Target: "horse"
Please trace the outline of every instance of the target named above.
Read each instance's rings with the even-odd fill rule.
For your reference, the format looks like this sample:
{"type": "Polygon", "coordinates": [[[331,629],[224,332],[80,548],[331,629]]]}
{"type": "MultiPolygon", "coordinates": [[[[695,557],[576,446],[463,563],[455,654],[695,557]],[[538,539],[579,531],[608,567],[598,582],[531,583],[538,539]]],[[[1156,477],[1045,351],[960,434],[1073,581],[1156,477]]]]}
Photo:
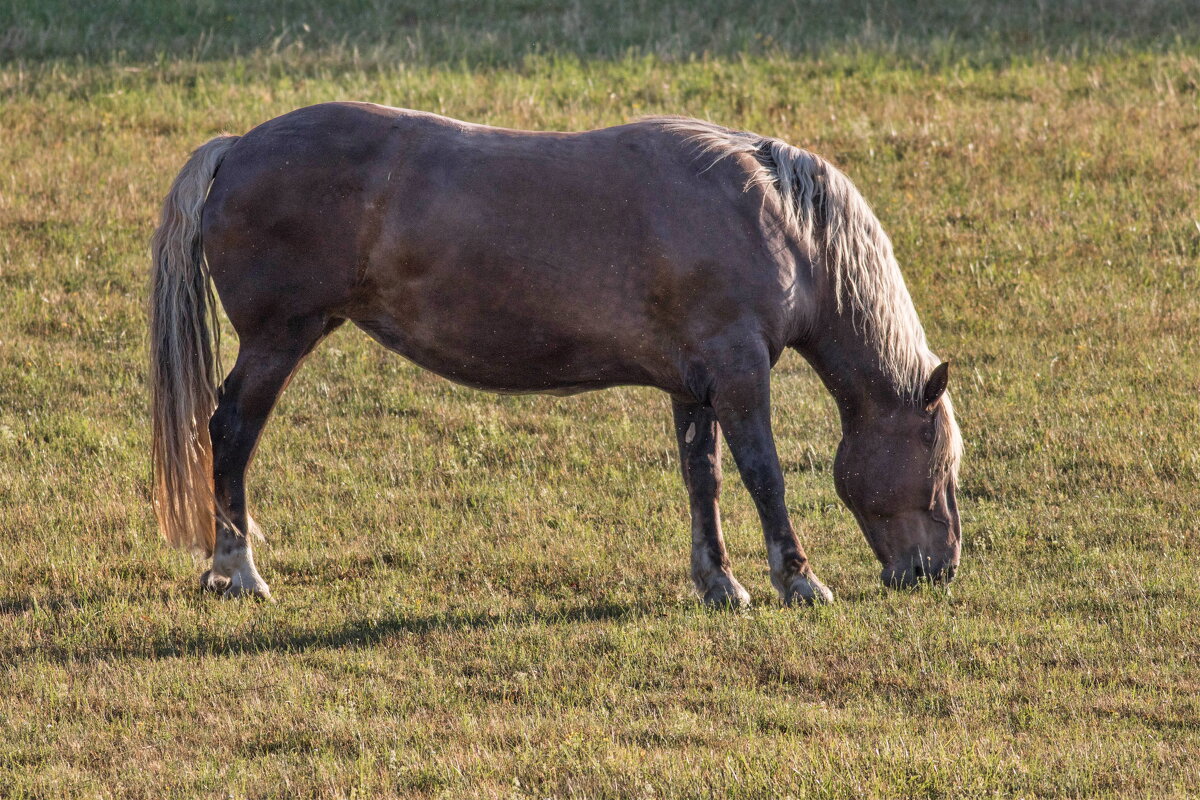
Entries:
{"type": "Polygon", "coordinates": [[[245,474],[273,406],[306,355],[347,319],[383,346],[451,381],[491,392],[569,394],[619,385],[653,386],[669,395],[691,521],[691,580],[704,604],[743,607],[751,598],[732,572],[719,516],[722,434],[760,517],[772,585],[785,605],[831,603],[834,595],[816,576],[788,516],[782,471],[771,429],[770,372],[787,347],[804,356],[837,403],[842,432],[833,467],[835,487],[879,560],[883,584],[897,588],[952,580],[960,559],[961,528],[955,493],[963,445],[947,389],[949,367],[932,353],[885,231],[853,183],[827,160],[783,141],[680,116],[653,118],[586,132],[535,132],[493,127],[369,103],[337,102],[304,107],[268,121],[240,136],[220,135],[195,150],[170,187],[152,243],[150,338],[153,494],[159,529],[169,543],[213,559],[200,585],[228,597],[272,597],[252,557],[258,528],[247,510],[245,474]],[[217,297],[240,340],[236,362],[221,383],[217,297]]]}

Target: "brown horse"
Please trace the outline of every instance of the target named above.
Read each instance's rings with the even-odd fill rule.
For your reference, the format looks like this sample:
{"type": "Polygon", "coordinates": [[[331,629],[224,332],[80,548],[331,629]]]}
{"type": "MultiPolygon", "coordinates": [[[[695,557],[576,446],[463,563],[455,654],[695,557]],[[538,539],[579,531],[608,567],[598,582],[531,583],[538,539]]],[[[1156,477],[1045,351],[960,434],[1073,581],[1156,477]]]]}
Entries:
{"type": "Polygon", "coordinates": [[[566,394],[623,384],[656,386],[670,395],[691,513],[693,582],[707,603],[745,605],[750,597],[730,571],[718,510],[722,431],[760,515],[773,585],[783,601],[830,602],[833,595],[815,576],[790,523],[770,419],[769,372],[787,346],[797,349],[818,373],[840,408],[843,435],[835,462],[835,485],[882,564],[885,584],[909,586],[923,579],[950,580],[959,562],[961,532],[954,494],[961,444],[946,386],[948,368],[932,355],[884,231],[852,183],[827,161],[780,141],[683,118],[655,119],[584,133],[543,133],[491,128],[423,113],[359,103],[332,103],[298,109],[239,136],[218,136],[195,151],[166,197],[153,248],[151,367],[156,512],[167,541],[214,557],[201,585],[229,596],[270,594],[251,557],[254,523],[246,511],[245,472],[274,403],[303,359],[331,331],[349,319],[380,344],[451,380],[492,391],[566,394]],[[219,388],[213,285],[241,341],[237,361],[219,388]]]}

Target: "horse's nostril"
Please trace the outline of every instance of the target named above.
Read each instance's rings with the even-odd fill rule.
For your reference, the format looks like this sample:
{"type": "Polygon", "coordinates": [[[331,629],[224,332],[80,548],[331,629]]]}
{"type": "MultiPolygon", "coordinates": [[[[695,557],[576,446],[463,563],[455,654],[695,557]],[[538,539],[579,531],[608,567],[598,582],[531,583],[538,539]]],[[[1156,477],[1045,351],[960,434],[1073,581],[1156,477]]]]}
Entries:
{"type": "Polygon", "coordinates": [[[918,563],[913,565],[913,573],[916,578],[921,578],[925,576],[925,571],[922,565],[918,563]]]}
{"type": "Polygon", "coordinates": [[[957,569],[957,565],[948,565],[945,571],[945,580],[948,582],[954,579],[957,569]]]}

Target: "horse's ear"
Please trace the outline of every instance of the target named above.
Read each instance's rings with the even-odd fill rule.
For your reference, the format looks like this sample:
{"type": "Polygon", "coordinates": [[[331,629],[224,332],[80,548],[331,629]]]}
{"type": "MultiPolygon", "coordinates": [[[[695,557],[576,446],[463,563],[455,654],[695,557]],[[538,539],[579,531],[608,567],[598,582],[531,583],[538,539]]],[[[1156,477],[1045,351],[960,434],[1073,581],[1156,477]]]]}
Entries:
{"type": "Polygon", "coordinates": [[[926,410],[930,409],[940,398],[947,388],[948,378],[949,362],[943,362],[933,370],[925,386],[923,393],[923,403],[926,410]]]}

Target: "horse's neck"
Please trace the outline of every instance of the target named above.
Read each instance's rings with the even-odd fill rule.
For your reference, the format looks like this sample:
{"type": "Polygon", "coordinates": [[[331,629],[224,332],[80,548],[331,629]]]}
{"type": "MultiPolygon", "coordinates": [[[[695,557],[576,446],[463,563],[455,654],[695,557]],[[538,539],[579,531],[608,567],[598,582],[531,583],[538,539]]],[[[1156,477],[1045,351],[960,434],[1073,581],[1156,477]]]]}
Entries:
{"type": "Polygon", "coordinates": [[[855,415],[893,408],[901,403],[901,394],[892,375],[882,362],[877,348],[869,341],[861,326],[853,324],[848,311],[831,314],[829,320],[818,326],[818,334],[797,348],[815,370],[837,403],[844,423],[848,423],[855,415]]]}

